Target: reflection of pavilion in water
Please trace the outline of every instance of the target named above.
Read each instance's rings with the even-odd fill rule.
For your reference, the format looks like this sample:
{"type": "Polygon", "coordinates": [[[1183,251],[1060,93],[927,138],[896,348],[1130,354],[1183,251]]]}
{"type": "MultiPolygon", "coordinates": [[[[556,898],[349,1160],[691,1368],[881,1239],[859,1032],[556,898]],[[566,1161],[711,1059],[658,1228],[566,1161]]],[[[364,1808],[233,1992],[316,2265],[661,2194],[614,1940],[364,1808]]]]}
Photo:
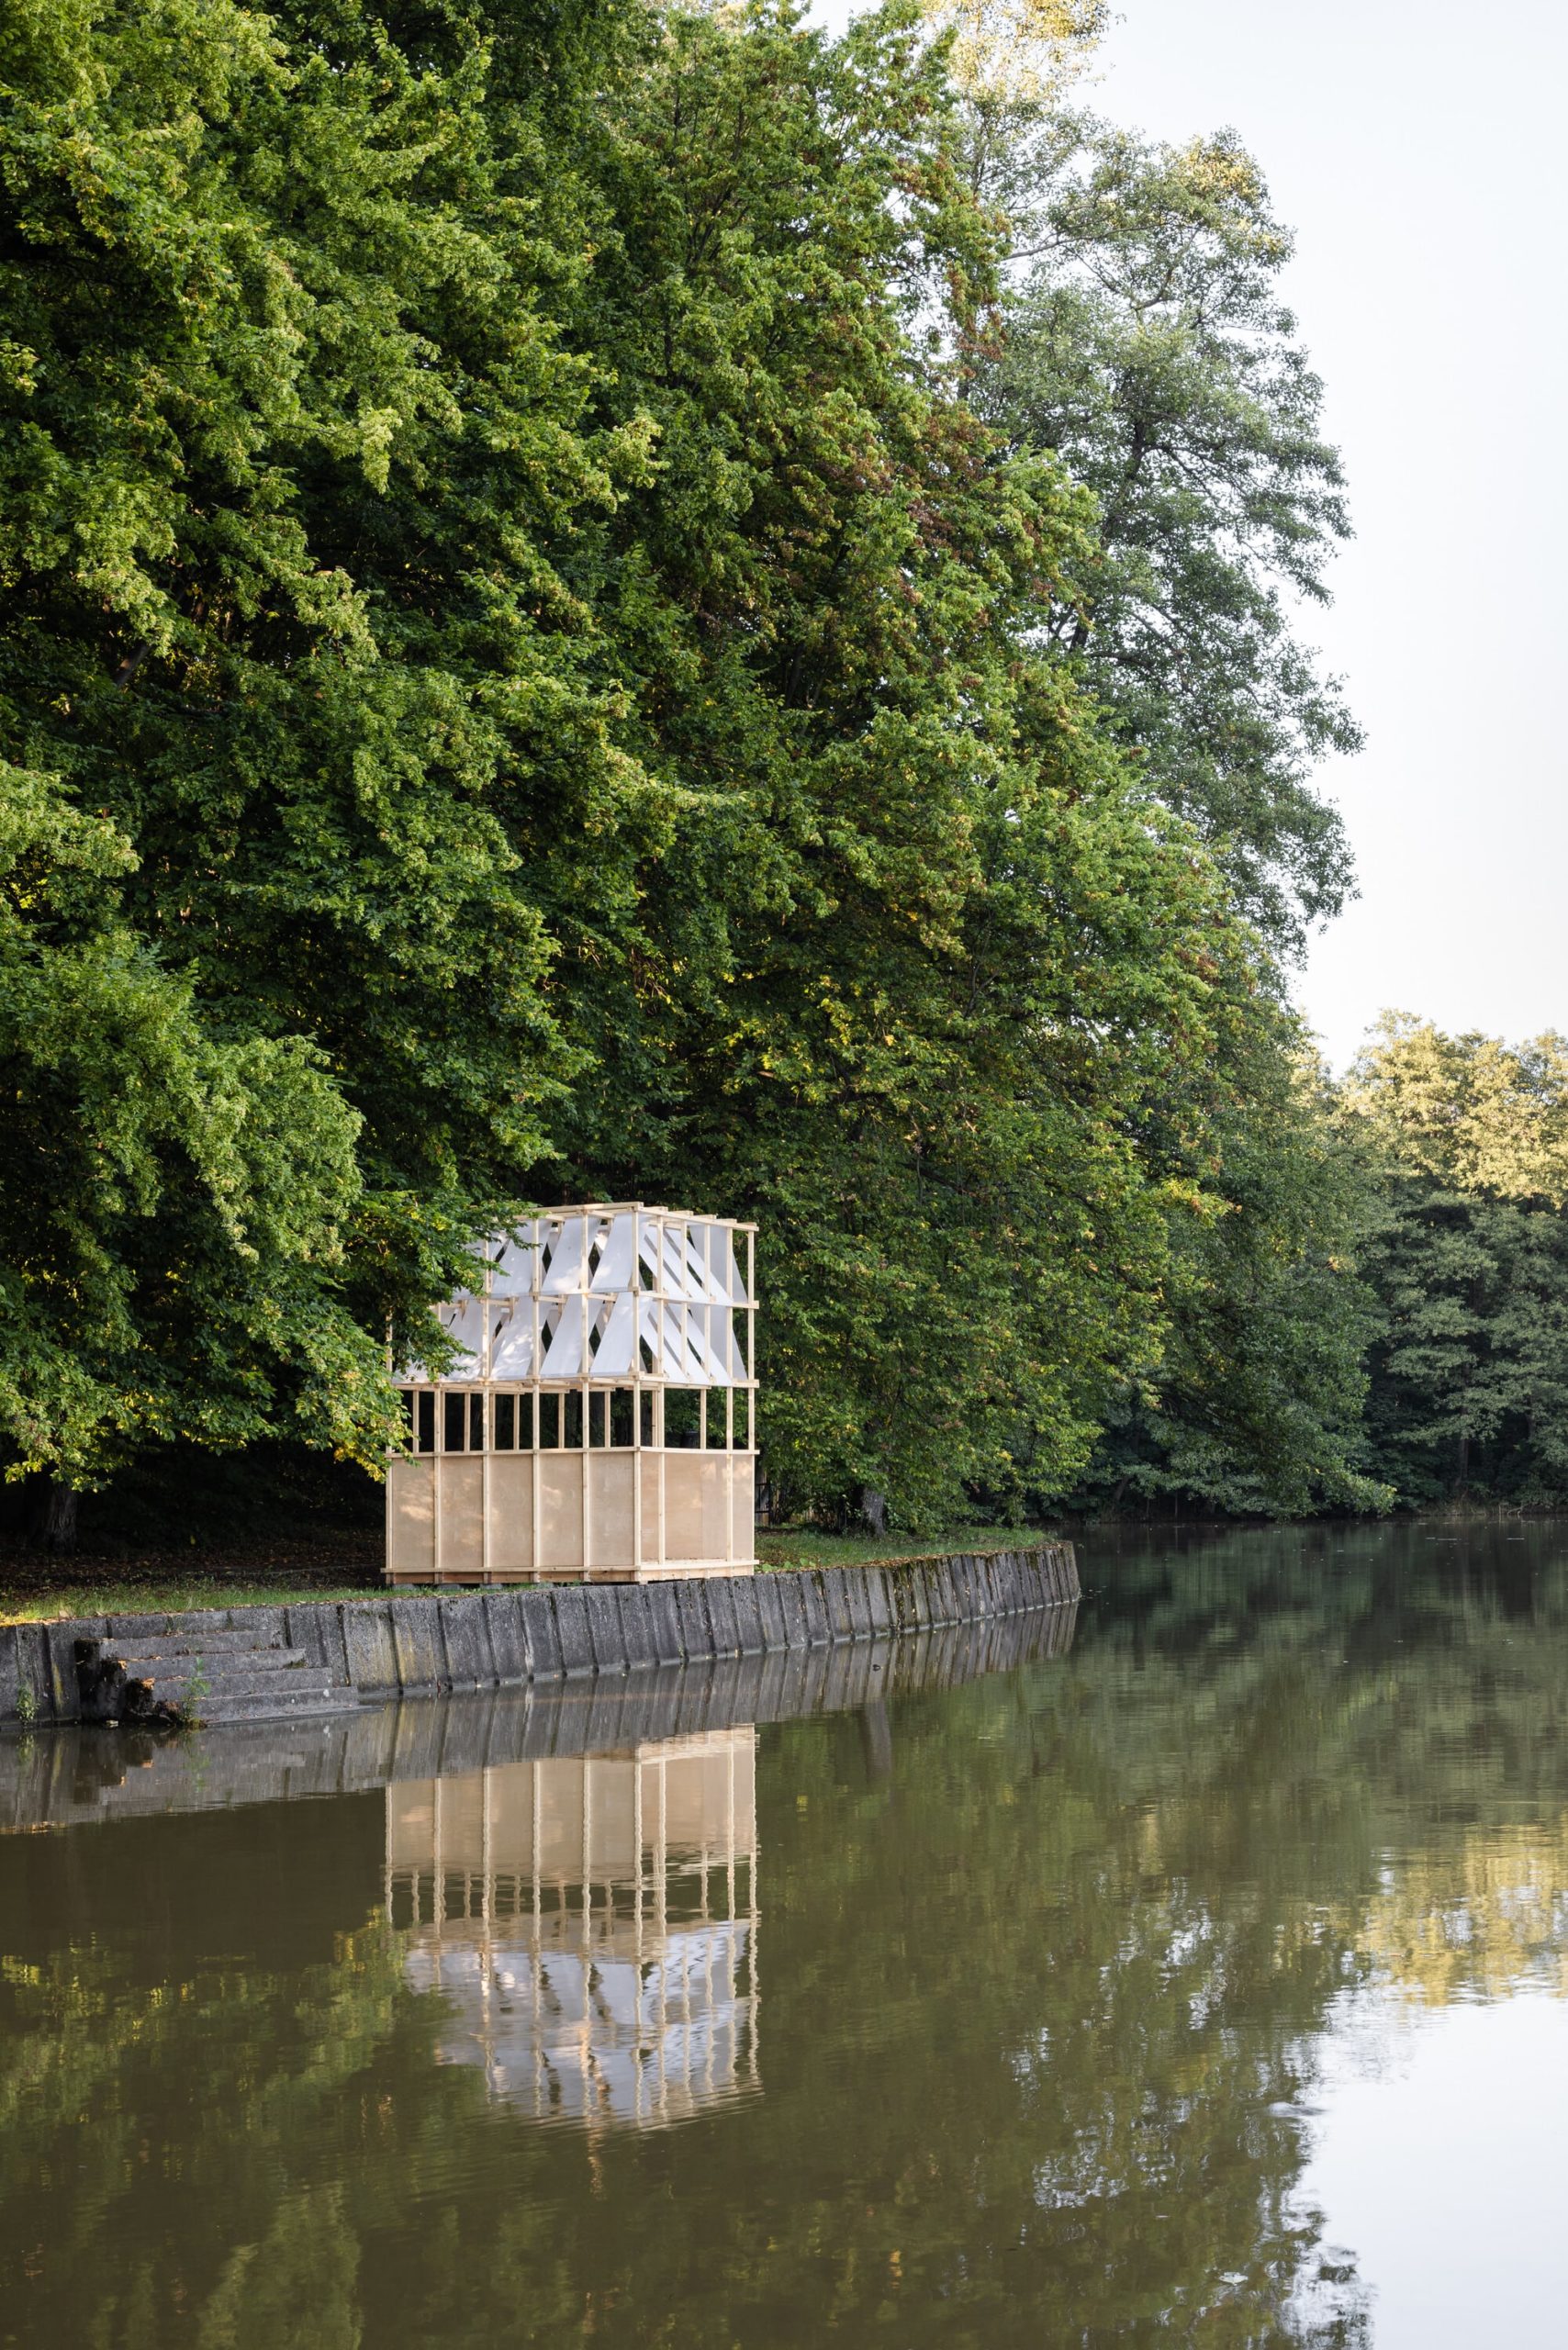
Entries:
{"type": "Polygon", "coordinates": [[[453,2009],[453,2027],[440,2045],[442,2061],[482,2066],[492,2094],[538,2117],[659,2125],[757,2085],[757,1948],[754,1728],[748,1725],[591,1757],[520,1761],[463,1776],[387,1786],[387,1915],[409,1932],[408,1977],[415,1988],[442,1991],[453,2009]]]}

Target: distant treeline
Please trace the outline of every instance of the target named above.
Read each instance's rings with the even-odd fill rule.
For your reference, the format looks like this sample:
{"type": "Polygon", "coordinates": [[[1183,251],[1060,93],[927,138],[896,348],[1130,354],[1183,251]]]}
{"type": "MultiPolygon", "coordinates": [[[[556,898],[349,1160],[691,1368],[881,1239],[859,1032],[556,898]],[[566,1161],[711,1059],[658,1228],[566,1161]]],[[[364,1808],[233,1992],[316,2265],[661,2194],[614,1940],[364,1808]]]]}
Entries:
{"type": "Polygon", "coordinates": [[[1453,1038],[1407,1016],[1387,1015],[1343,1081],[1332,1086],[1307,1058],[1277,1093],[1243,1102],[1226,1164],[1227,1209],[1187,1218],[1174,1253],[1170,1338],[1158,1379],[1114,1406],[1079,1504],[1266,1515],[1471,1503],[1548,1508],[1568,1500],[1568,1044],[1551,1034],[1516,1050],[1478,1034],[1453,1038]]]}
{"type": "Polygon", "coordinates": [[[886,5],[830,39],[789,8],[471,0],[66,0],[8,8],[0,26],[0,1449],[6,1473],[90,1490],[176,1446],[306,1445],[375,1467],[391,1426],[384,1333],[418,1354],[475,1238],[527,1204],[633,1194],[762,1221],[766,1476],[784,1504],[843,1516],[882,1500],[902,1525],[1121,1494],[1273,1511],[1555,1486],[1551,1378],[1558,1057],[1393,1035],[1338,1098],[1305,1070],[1289,963],[1350,885],[1346,845],[1309,773],[1356,730],[1289,622],[1349,525],[1315,381],[1273,286],[1289,250],[1254,163],[1228,137],[1157,149],[1095,122],[1070,102],[1098,7],[886,5]],[[1529,1147],[1447,1160],[1409,1107],[1428,1060],[1451,1090],[1502,1085],[1529,1147]]]}

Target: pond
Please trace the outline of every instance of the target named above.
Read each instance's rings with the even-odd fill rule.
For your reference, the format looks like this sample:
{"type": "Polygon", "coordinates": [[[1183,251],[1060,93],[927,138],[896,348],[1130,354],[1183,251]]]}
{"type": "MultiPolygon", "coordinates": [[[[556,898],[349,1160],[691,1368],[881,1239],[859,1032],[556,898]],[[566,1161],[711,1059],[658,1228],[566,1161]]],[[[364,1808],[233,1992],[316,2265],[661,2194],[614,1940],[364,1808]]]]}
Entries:
{"type": "Polygon", "coordinates": [[[1009,1637],[761,1680],[733,1670],[677,1689],[457,1698],[344,1728],[215,1733],[168,1749],[87,1732],[0,1743],[0,2344],[265,2350],[580,2342],[706,2350],[817,2344],[1374,2344],[1378,2348],[1556,2341],[1568,2299],[1568,1528],[1538,1524],[1088,1539],[1083,1606],[1009,1637]]]}

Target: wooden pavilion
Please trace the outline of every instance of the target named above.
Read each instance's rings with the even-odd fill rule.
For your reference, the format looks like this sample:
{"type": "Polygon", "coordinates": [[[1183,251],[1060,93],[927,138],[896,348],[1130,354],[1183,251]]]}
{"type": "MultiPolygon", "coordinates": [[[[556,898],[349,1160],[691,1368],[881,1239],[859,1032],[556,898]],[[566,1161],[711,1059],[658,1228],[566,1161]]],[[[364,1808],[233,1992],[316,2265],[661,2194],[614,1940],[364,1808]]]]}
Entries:
{"type": "Polygon", "coordinates": [[[414,1366],[397,1375],[408,1415],[405,1445],[388,1462],[386,1580],[394,1584],[646,1580],[755,1571],[755,1225],[631,1203],[572,1206],[534,1217],[487,1248],[475,1283],[438,1311],[457,1351],[442,1371],[414,1366]]]}

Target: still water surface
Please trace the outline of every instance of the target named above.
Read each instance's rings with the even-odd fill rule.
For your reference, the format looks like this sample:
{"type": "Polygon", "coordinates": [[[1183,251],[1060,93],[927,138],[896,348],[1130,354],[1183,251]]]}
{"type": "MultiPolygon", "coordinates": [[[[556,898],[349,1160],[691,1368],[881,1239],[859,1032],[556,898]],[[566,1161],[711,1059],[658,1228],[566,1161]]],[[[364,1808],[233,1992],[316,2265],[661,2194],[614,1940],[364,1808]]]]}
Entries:
{"type": "Polygon", "coordinates": [[[1439,1537],[1428,1529],[1234,1536],[1186,1547],[1085,1544],[1086,1604],[1019,1663],[1006,1649],[883,1659],[851,1682],[736,1676],[601,1703],[454,1698],[354,1732],[213,1734],[175,1753],[99,1734],[0,1744],[0,2344],[271,2350],[583,2342],[612,2345],[1193,2344],[1554,2344],[1568,2304],[1568,1528],[1439,1537]]]}

